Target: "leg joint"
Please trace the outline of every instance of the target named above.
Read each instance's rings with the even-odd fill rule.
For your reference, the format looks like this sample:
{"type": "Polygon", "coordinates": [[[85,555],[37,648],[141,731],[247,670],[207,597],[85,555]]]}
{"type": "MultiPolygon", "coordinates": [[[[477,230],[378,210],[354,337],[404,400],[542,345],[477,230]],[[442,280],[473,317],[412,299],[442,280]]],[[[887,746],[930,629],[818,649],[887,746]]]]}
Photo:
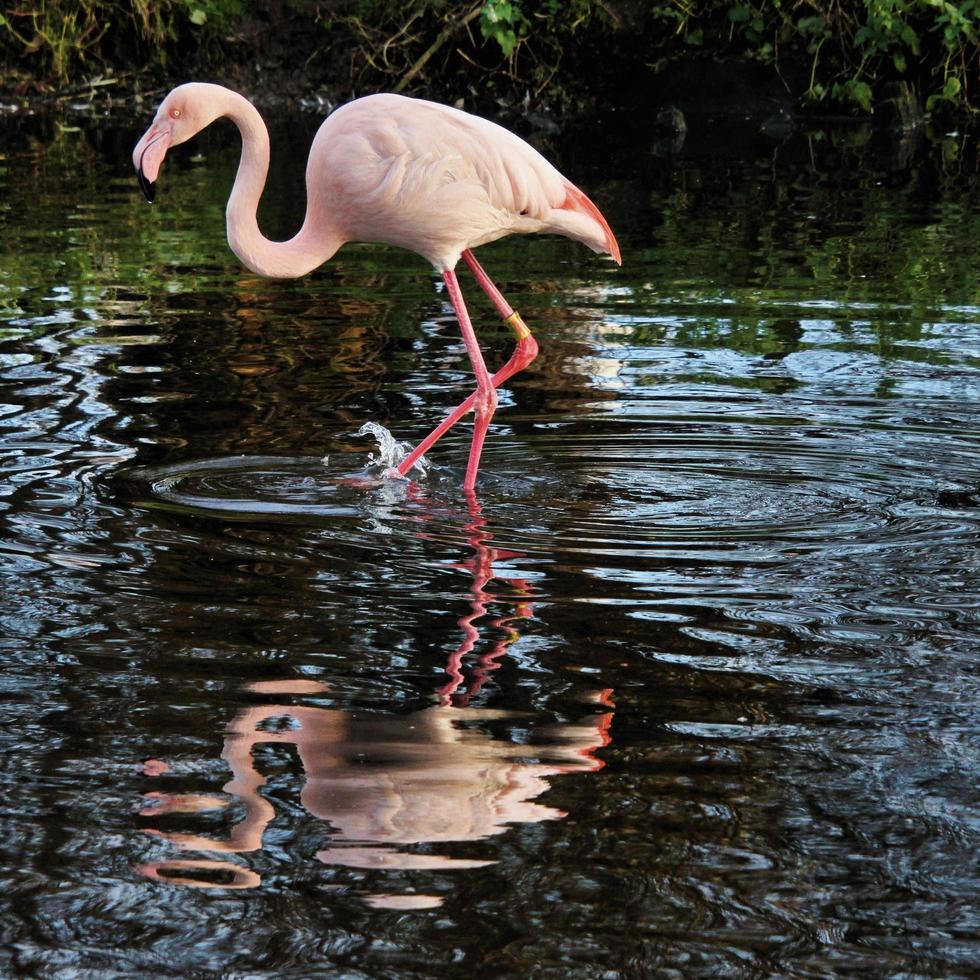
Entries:
{"type": "Polygon", "coordinates": [[[517,311],[512,311],[508,316],[504,317],[504,321],[516,334],[518,341],[521,341],[531,335],[531,332],[517,311]]]}

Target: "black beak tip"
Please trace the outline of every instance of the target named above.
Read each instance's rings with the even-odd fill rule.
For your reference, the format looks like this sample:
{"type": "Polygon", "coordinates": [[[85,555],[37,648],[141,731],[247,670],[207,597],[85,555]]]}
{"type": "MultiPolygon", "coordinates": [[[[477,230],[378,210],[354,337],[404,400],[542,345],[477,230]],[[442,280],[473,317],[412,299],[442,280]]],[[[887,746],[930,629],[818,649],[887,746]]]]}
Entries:
{"type": "Polygon", "coordinates": [[[148,180],[143,173],[141,169],[138,172],[138,178],[141,189],[142,189],[148,203],[154,203],[155,197],[155,183],[148,180]]]}

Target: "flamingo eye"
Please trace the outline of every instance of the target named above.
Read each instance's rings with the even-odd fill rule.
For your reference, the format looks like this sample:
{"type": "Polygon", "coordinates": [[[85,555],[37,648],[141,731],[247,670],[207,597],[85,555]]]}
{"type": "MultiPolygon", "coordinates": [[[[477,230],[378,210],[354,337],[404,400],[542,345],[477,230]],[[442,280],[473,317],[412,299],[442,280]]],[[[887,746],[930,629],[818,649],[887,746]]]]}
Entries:
{"type": "Polygon", "coordinates": [[[176,119],[180,118],[181,114],[181,109],[177,108],[170,109],[170,113],[171,118],[176,119]]]}

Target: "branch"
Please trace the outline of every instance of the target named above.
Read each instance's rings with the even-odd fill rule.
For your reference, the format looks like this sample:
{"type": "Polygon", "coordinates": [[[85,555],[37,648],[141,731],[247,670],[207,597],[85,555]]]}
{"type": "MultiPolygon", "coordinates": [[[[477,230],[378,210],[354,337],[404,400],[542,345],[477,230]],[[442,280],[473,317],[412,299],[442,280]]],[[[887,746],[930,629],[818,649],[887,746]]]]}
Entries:
{"type": "Polygon", "coordinates": [[[472,22],[481,13],[483,2],[476,4],[462,19],[448,23],[429,47],[410,68],[394,88],[395,93],[401,92],[424,67],[434,54],[462,28],[472,22]]]}

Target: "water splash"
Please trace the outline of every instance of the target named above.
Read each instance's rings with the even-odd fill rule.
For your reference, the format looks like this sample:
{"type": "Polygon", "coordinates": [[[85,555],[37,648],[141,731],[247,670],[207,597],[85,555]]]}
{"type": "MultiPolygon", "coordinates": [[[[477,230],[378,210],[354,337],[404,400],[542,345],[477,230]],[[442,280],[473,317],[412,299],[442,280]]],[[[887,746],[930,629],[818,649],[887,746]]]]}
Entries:
{"type": "MultiPolygon", "coordinates": [[[[355,435],[359,436],[372,435],[377,440],[379,453],[369,455],[369,460],[372,465],[384,467],[386,476],[398,476],[395,468],[411,451],[412,447],[395,439],[391,432],[383,426],[372,421],[368,421],[362,425],[355,435]]],[[[423,456],[416,461],[413,468],[424,474],[429,466],[428,460],[423,456]]]]}

